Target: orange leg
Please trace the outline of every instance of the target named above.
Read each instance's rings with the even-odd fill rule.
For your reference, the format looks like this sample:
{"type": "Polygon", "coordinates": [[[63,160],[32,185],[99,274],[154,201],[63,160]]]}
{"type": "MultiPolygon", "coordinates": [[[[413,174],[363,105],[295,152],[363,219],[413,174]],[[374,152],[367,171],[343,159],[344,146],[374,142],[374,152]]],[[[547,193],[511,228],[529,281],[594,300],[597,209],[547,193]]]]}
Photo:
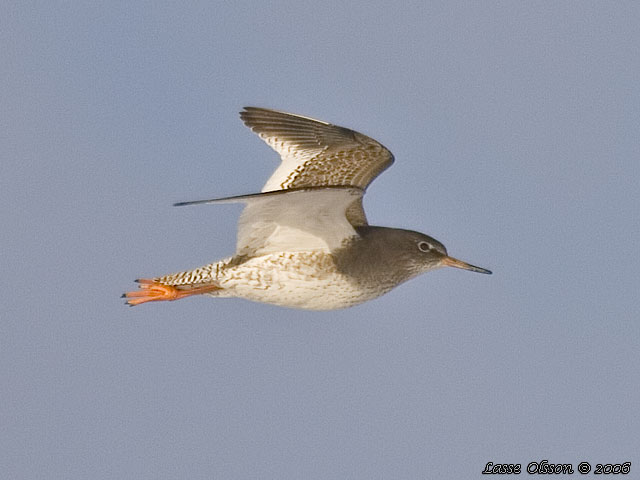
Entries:
{"type": "Polygon", "coordinates": [[[121,297],[130,299],[126,302],[129,306],[133,306],[152,301],[171,301],[183,298],[188,296],[209,293],[221,289],[219,286],[212,284],[197,286],[184,286],[178,287],[161,284],[149,279],[139,279],[135,281],[140,284],[139,290],[125,293],[121,297]]]}

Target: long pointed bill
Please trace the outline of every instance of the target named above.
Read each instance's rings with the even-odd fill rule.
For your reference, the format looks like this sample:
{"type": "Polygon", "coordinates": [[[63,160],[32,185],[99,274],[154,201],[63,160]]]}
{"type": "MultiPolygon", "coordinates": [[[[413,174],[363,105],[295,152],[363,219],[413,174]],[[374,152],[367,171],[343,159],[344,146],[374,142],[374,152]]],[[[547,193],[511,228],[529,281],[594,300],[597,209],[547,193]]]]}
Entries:
{"type": "Polygon", "coordinates": [[[467,270],[480,273],[487,274],[493,274],[490,270],[475,266],[462,261],[449,256],[445,256],[441,262],[442,266],[448,266],[467,270]]]}

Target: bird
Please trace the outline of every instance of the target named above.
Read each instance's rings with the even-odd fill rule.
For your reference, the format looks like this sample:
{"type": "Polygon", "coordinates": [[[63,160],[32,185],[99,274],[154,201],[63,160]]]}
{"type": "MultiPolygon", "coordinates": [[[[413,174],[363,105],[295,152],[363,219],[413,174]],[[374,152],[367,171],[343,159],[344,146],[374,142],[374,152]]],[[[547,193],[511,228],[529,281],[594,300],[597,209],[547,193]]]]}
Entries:
{"type": "Polygon", "coordinates": [[[366,189],[373,180],[394,162],[394,155],[379,142],[354,130],[300,115],[259,107],[244,107],[239,116],[247,126],[281,156],[281,162],[259,193],[215,199],[180,202],[175,206],[236,203],[245,203],[239,219],[235,254],[198,268],[148,279],[137,279],[139,289],[123,294],[129,307],[149,302],[175,300],[198,294],[221,298],[234,297],[285,307],[312,310],[332,310],[350,307],[376,298],[422,273],[448,266],[486,274],[493,272],[451,257],[441,242],[425,234],[409,230],[369,225],[362,202],[366,189]]]}

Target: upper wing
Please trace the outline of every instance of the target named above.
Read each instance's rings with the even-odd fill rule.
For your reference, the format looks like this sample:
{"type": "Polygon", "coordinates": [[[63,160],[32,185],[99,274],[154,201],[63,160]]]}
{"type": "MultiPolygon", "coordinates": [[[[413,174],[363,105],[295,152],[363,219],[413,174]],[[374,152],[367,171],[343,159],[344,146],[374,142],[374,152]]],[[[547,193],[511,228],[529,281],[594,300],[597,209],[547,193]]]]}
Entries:
{"type": "Polygon", "coordinates": [[[362,198],[363,192],[360,188],[344,187],[323,187],[286,190],[218,199],[178,203],[177,206],[210,203],[232,203],[241,202],[247,204],[239,218],[236,254],[241,255],[257,256],[275,252],[316,251],[330,252],[342,246],[347,239],[357,235],[355,229],[347,219],[346,212],[350,204],[362,198]]]}
{"type": "MultiPolygon", "coordinates": [[[[239,115],[245,124],[269,145],[281,155],[282,163],[269,179],[263,188],[263,192],[296,188],[327,186],[353,186],[364,190],[379,174],[393,163],[393,156],[390,151],[378,142],[364,135],[349,129],[298,115],[255,107],[246,107],[239,115]]],[[[347,216],[354,225],[367,224],[360,198],[348,209],[347,216]]]]}

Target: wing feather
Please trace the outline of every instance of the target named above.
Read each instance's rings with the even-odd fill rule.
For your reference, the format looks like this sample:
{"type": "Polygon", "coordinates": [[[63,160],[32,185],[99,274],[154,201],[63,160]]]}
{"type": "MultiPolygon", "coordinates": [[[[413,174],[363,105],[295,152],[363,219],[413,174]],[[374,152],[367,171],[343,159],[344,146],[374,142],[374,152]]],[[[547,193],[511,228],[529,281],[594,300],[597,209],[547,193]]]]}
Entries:
{"type": "Polygon", "coordinates": [[[282,162],[262,189],[263,193],[218,199],[177,203],[183,205],[242,202],[246,204],[238,222],[237,255],[257,256],[275,252],[316,251],[330,252],[343,245],[345,241],[357,235],[355,227],[368,224],[362,205],[362,198],[367,187],[378,175],[393,163],[392,153],[378,142],[355,131],[303,116],[256,107],[246,107],[240,115],[245,124],[281,155],[282,162]]]}
{"type": "MultiPolygon", "coordinates": [[[[393,156],[390,151],[377,141],[355,131],[325,122],[298,115],[256,107],[247,107],[239,114],[244,123],[270,146],[281,155],[282,163],[263,187],[262,192],[298,188],[329,186],[353,186],[363,190],[383,171],[393,163],[393,156]]],[[[367,224],[360,198],[348,209],[349,220],[355,225],[367,224]]]]}
{"type": "Polygon", "coordinates": [[[351,187],[313,187],[311,188],[293,189],[217,199],[178,203],[177,206],[213,203],[245,203],[246,205],[239,219],[236,251],[236,255],[258,256],[270,253],[305,251],[321,251],[330,252],[342,246],[345,241],[357,234],[352,224],[347,220],[346,212],[350,205],[362,197],[363,193],[362,189],[351,187]]]}
{"type": "MultiPolygon", "coordinates": [[[[281,156],[282,162],[261,190],[266,192],[296,188],[331,186],[352,186],[365,190],[372,181],[393,163],[393,154],[379,142],[353,130],[304,116],[257,107],[245,107],[239,116],[245,124],[281,156]]],[[[362,198],[358,198],[348,207],[346,214],[348,221],[354,226],[367,225],[367,219],[362,206],[362,198]]]]}

